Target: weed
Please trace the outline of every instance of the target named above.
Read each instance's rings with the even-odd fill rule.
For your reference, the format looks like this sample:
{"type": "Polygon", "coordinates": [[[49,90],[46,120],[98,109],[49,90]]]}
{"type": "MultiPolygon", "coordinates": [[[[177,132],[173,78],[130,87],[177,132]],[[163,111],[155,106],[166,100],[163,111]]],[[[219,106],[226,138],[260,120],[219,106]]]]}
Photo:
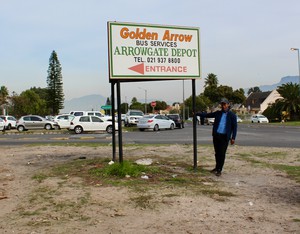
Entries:
{"type": "Polygon", "coordinates": [[[139,195],[139,196],[132,198],[131,197],[131,201],[133,201],[135,203],[136,207],[139,207],[144,209],[149,208],[154,208],[155,206],[153,202],[152,204],[151,200],[153,199],[153,196],[152,195],[139,195]]]}
{"type": "Polygon", "coordinates": [[[35,175],[31,178],[35,180],[37,180],[40,184],[42,182],[49,177],[49,176],[43,173],[40,173],[35,175]]]}

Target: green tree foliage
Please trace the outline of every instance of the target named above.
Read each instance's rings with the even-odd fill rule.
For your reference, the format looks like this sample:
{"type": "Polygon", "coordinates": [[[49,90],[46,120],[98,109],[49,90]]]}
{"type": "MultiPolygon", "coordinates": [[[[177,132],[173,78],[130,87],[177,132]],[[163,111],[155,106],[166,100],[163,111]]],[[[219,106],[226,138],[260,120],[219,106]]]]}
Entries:
{"type": "Polygon", "coordinates": [[[38,94],[41,99],[47,100],[48,93],[48,89],[46,88],[36,87],[32,87],[29,89],[33,91],[37,94],[38,94]]]}
{"type": "Polygon", "coordinates": [[[126,112],[127,114],[128,108],[128,103],[121,103],[120,107],[121,109],[121,113],[125,114],[126,112]]]}
{"type": "Polygon", "coordinates": [[[7,104],[8,101],[7,101],[9,93],[7,87],[3,86],[1,86],[0,91],[0,106],[6,104],[7,104]]]}
{"type": "Polygon", "coordinates": [[[44,116],[48,114],[47,106],[46,104],[46,100],[40,98],[40,96],[32,90],[28,90],[24,91],[19,95],[14,94],[11,98],[12,102],[12,114],[18,117],[23,116],[21,115],[34,114],[44,116]]]}
{"type": "Polygon", "coordinates": [[[222,97],[224,97],[228,99],[230,101],[231,101],[231,97],[233,93],[233,91],[232,87],[227,86],[223,85],[221,85],[217,87],[217,96],[218,96],[217,100],[214,100],[214,102],[219,102],[222,97]]]}
{"type": "Polygon", "coordinates": [[[283,98],[284,99],[279,99],[275,104],[276,111],[280,113],[286,111],[289,115],[291,120],[299,120],[300,118],[300,85],[295,83],[289,82],[278,87],[277,91],[283,98]]]}
{"type": "Polygon", "coordinates": [[[111,105],[111,102],[109,97],[107,97],[106,104],[104,105],[111,105]]]}
{"type": "Polygon", "coordinates": [[[51,111],[53,115],[59,114],[59,110],[64,108],[63,104],[64,102],[63,84],[62,79],[62,75],[61,71],[62,71],[61,65],[58,59],[57,53],[54,50],[51,54],[49,61],[48,73],[47,82],[48,95],[47,96],[47,105],[48,107],[51,111]]]}
{"type": "Polygon", "coordinates": [[[206,79],[205,77],[205,81],[204,88],[205,86],[204,92],[204,96],[205,96],[210,99],[211,102],[214,103],[219,101],[220,97],[217,90],[218,86],[218,80],[216,75],[212,73],[209,73],[207,77],[206,79]]]}
{"type": "MultiPolygon", "coordinates": [[[[156,101],[156,106],[154,108],[155,109],[153,110],[157,112],[158,111],[167,109],[168,105],[165,101],[160,101],[156,100],[155,103],[156,101]]],[[[152,108],[150,104],[149,103],[150,108],[149,106],[150,109],[148,110],[152,110],[153,109],[153,106],[152,108]]]]}
{"type": "Polygon", "coordinates": [[[211,73],[210,73],[205,80],[204,90],[203,95],[209,99],[209,100],[210,101],[205,103],[211,105],[208,107],[211,107],[220,101],[221,98],[226,98],[233,104],[239,104],[243,103],[246,99],[245,94],[244,96],[244,91],[242,88],[235,90],[233,90],[233,88],[229,86],[223,85],[218,86],[218,80],[216,75],[211,73]]]}
{"type": "MultiPolygon", "coordinates": [[[[196,97],[195,103],[196,105],[196,112],[205,111],[211,106],[211,102],[208,97],[207,97],[202,94],[201,94],[197,96],[196,97]]],[[[186,116],[184,117],[192,116],[192,96],[191,96],[185,100],[185,105],[186,109],[185,114],[186,116]]]]}
{"type": "Polygon", "coordinates": [[[256,86],[251,88],[250,88],[247,93],[249,95],[251,93],[262,92],[258,86],[256,86]]]}
{"type": "Polygon", "coordinates": [[[240,88],[241,89],[238,89],[234,91],[233,92],[231,95],[230,101],[233,103],[241,104],[245,102],[246,98],[244,94],[244,92],[245,94],[244,89],[240,88]]]}
{"type": "Polygon", "coordinates": [[[128,107],[131,109],[140,110],[144,112],[144,110],[145,106],[139,102],[138,102],[136,97],[133,97],[131,103],[132,104],[128,107]]]}
{"type": "Polygon", "coordinates": [[[276,121],[280,121],[280,120],[284,119],[284,117],[282,112],[277,110],[277,104],[276,102],[274,103],[267,108],[262,114],[266,116],[269,120],[270,121],[272,122],[276,121]]]}

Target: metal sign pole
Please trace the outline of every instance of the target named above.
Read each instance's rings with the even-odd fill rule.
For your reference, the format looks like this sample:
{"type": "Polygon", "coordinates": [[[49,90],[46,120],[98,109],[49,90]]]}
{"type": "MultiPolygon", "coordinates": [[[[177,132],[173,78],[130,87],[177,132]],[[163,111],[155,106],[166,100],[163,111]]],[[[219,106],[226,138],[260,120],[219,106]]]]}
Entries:
{"type": "MultiPolygon", "coordinates": [[[[116,133],[115,128],[115,119],[113,115],[112,117],[112,130],[113,128],[112,135],[112,161],[116,162],[116,148],[115,131],[116,133]]],[[[111,110],[114,110],[115,108],[115,95],[114,88],[115,82],[111,82],[111,110]]],[[[111,111],[112,113],[114,112],[112,111],[111,111]]]]}
{"type": "Polygon", "coordinates": [[[117,110],[118,116],[118,133],[119,151],[119,162],[122,163],[123,161],[123,149],[122,134],[121,111],[121,99],[120,82],[118,79],[117,86],[117,106],[118,112],[117,110]]]}
{"type": "Polygon", "coordinates": [[[197,124],[196,111],[196,100],[195,95],[196,91],[195,84],[195,79],[192,79],[192,112],[194,113],[193,118],[193,139],[194,157],[194,171],[196,171],[197,167],[197,130],[197,124]]]}

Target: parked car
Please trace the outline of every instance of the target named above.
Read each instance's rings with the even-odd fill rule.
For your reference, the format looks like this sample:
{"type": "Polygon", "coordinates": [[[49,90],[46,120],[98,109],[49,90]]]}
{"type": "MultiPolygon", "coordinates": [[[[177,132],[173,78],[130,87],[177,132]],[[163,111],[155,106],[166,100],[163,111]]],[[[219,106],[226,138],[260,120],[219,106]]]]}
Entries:
{"type": "MultiPolygon", "coordinates": [[[[113,131],[113,126],[111,121],[108,121],[100,117],[94,116],[75,116],[71,121],[69,130],[73,131],[77,134],[80,134],[84,132],[95,131],[105,131],[108,133],[112,133],[113,131]]],[[[118,125],[116,124],[115,123],[115,127],[116,131],[118,129],[118,125]]]]}
{"type": "Polygon", "coordinates": [[[17,130],[21,132],[21,131],[33,129],[43,129],[50,130],[58,127],[57,123],[54,122],[46,119],[40,116],[34,115],[28,115],[26,116],[22,116],[17,122],[17,130]]]}
{"type": "Polygon", "coordinates": [[[175,122],[167,117],[168,116],[160,115],[145,115],[145,116],[141,118],[137,124],[137,128],[138,127],[140,131],[144,131],[146,129],[153,129],[153,131],[157,131],[161,129],[169,129],[173,130],[175,127],[175,122]]]}
{"type": "Polygon", "coordinates": [[[139,121],[144,115],[144,113],[142,111],[138,110],[128,110],[127,114],[126,112],[125,122],[125,126],[137,125],[137,124],[139,121]]]}
{"type": "Polygon", "coordinates": [[[182,115],[176,114],[168,114],[167,117],[171,119],[175,122],[175,126],[181,129],[182,128],[184,128],[184,121],[182,117],[180,116],[182,115]]]}
{"type": "Polygon", "coordinates": [[[73,115],[67,114],[63,114],[55,116],[53,121],[57,123],[59,128],[60,129],[67,128],[67,130],[70,126],[71,121],[74,117],[73,115]]]}
{"type": "Polygon", "coordinates": [[[84,111],[70,111],[70,113],[68,114],[75,116],[82,116],[86,115],[86,112],[84,111]]]}
{"type": "Polygon", "coordinates": [[[3,119],[1,117],[0,119],[0,131],[5,131],[5,123],[3,119]]]}
{"type": "Polygon", "coordinates": [[[241,118],[238,116],[237,117],[237,123],[239,123],[243,122],[241,118]]]}
{"type": "Polygon", "coordinates": [[[213,125],[215,120],[215,118],[205,118],[205,124],[209,125],[213,125]]]}
{"type": "Polygon", "coordinates": [[[99,111],[70,111],[70,113],[68,114],[75,116],[79,116],[92,115],[100,117],[104,117],[104,115],[99,111]]]}
{"type": "Polygon", "coordinates": [[[16,128],[16,125],[17,121],[15,117],[14,116],[6,115],[1,115],[0,118],[4,121],[5,125],[5,129],[9,130],[13,128],[16,128]]]}
{"type": "Polygon", "coordinates": [[[255,116],[254,114],[251,118],[251,122],[254,123],[269,123],[269,122],[268,118],[263,115],[257,114],[255,116]]]}

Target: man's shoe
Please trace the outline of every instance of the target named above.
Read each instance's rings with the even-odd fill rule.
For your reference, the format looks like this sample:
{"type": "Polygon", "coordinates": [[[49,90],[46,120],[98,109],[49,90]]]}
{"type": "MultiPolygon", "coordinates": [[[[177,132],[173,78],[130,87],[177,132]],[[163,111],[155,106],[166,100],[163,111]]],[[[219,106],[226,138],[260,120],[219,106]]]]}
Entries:
{"type": "Polygon", "coordinates": [[[217,169],[215,167],[214,169],[210,171],[210,173],[214,173],[214,175],[217,171],[217,169]]]}
{"type": "Polygon", "coordinates": [[[214,174],[217,176],[221,176],[221,171],[218,171],[214,174]]]}

